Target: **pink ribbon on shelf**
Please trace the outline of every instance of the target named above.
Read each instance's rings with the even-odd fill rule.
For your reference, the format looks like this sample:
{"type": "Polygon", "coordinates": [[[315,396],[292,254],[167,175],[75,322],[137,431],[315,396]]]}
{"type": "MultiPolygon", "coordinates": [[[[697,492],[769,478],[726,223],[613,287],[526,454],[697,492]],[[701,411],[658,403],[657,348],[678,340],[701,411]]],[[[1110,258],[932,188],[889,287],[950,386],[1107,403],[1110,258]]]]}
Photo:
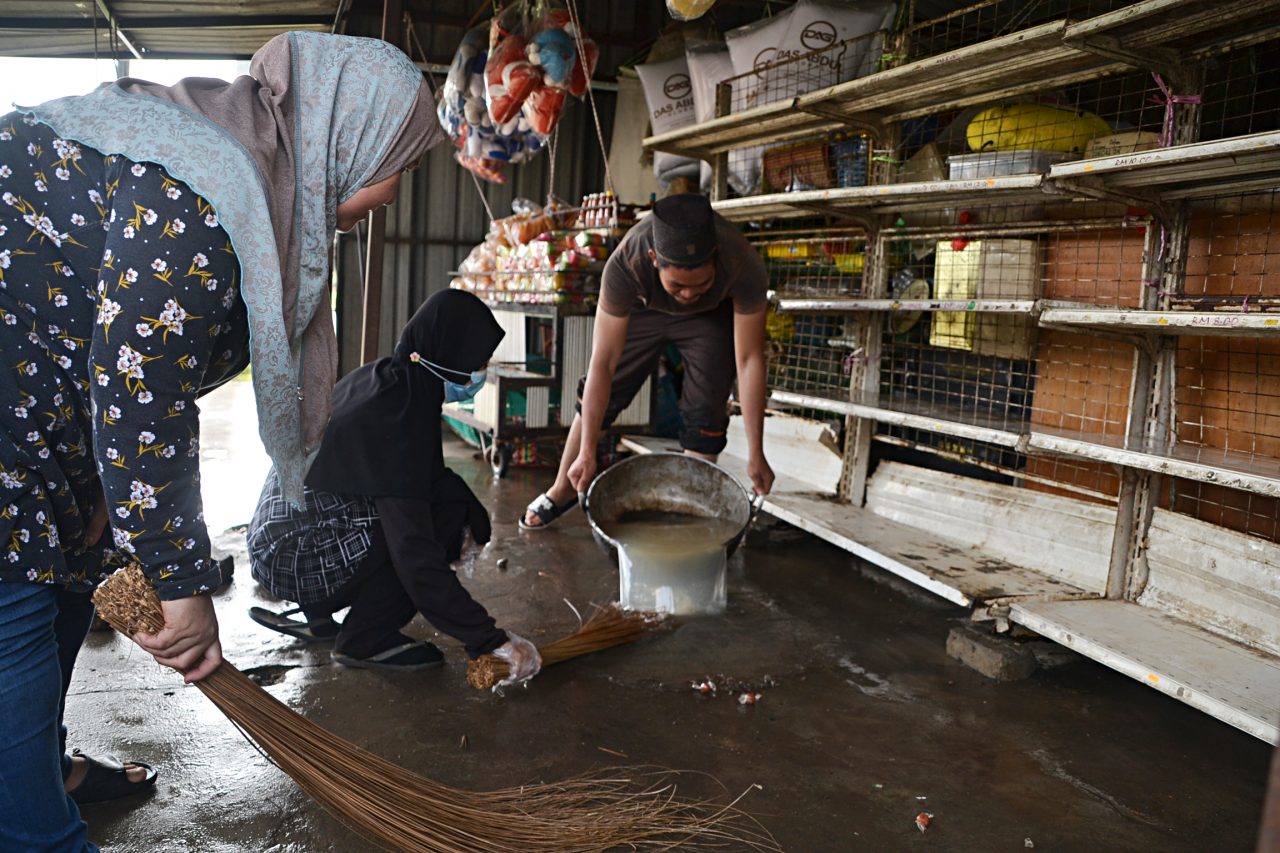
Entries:
{"type": "Polygon", "coordinates": [[[1197,105],[1202,103],[1202,95],[1173,95],[1159,73],[1151,72],[1154,79],[1162,94],[1161,98],[1152,96],[1151,101],[1164,105],[1164,116],[1162,130],[1160,137],[1160,147],[1170,147],[1173,143],[1173,139],[1175,127],[1175,104],[1197,105]]]}
{"type": "Polygon", "coordinates": [[[842,373],[845,377],[851,375],[854,365],[865,364],[867,360],[863,347],[859,347],[842,358],[842,373]]]}

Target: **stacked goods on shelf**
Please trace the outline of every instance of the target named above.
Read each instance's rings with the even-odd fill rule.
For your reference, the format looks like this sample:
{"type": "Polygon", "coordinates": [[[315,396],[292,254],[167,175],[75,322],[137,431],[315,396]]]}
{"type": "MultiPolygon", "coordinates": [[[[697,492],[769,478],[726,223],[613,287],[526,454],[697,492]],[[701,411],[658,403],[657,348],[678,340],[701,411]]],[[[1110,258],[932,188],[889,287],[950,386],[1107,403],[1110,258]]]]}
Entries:
{"type": "Polygon", "coordinates": [[[791,192],[838,187],[858,187],[867,185],[870,170],[871,142],[869,134],[856,132],[843,132],[820,138],[776,146],[769,149],[763,154],[764,192],[791,192]]]}
{"type": "Polygon", "coordinates": [[[1090,112],[1032,103],[1019,103],[986,108],[971,119],[966,128],[967,144],[973,153],[948,158],[951,180],[983,178],[999,175],[1045,173],[1055,163],[1079,158],[1093,139],[1112,135],[1112,129],[1106,121],[1090,112]]]}
{"type": "MultiPolygon", "coordinates": [[[[961,240],[938,242],[936,249],[934,296],[939,300],[968,303],[973,300],[1034,300],[1040,296],[1040,247],[1035,240],[995,239],[968,241],[961,240]]],[[[1029,315],[989,314],[967,310],[939,311],[934,317],[929,342],[934,346],[967,350],[979,355],[1016,359],[1032,358],[1036,323],[1029,315]]]]}
{"type": "Polygon", "coordinates": [[[519,212],[493,222],[484,242],[474,248],[460,266],[451,286],[472,291],[491,304],[510,303],[572,305],[593,305],[598,291],[599,276],[617,238],[619,228],[634,221],[633,209],[618,205],[611,192],[587,196],[581,209],[552,204],[543,209],[524,202],[519,212]]]}
{"type": "Polygon", "coordinates": [[[860,292],[865,261],[863,241],[843,236],[767,240],[756,243],[756,248],[763,257],[771,288],[781,296],[852,296],[860,292]]]}
{"type": "Polygon", "coordinates": [[[546,2],[518,2],[502,10],[491,22],[467,32],[457,50],[437,110],[440,121],[459,149],[454,156],[462,166],[490,181],[504,182],[503,167],[508,163],[520,163],[538,154],[558,122],[568,95],[580,97],[585,93],[599,54],[594,42],[583,34],[578,51],[579,37],[566,10],[546,2]]]}

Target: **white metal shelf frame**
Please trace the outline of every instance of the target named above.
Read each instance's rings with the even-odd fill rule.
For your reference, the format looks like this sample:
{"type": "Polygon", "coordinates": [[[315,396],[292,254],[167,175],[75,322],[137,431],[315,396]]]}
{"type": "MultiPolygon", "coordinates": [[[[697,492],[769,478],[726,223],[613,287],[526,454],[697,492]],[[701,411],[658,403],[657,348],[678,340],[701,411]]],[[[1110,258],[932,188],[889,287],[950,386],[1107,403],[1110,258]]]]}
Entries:
{"type": "Polygon", "coordinates": [[[1017,314],[1037,316],[1042,327],[1079,331],[1118,332],[1168,335],[1254,337],[1280,336],[1280,311],[1218,311],[1210,312],[1132,309],[1057,303],[1051,300],[932,299],[926,300],[857,298],[853,297],[793,297],[779,296],[773,301],[777,311],[787,313],[965,312],[991,314],[1017,314]]]}
{"type": "Polygon", "coordinates": [[[906,119],[1076,83],[1139,67],[1166,71],[1230,46],[1236,47],[1275,37],[1280,30],[1271,19],[1280,7],[1280,0],[1233,0],[1209,5],[1200,0],[1145,0],[1132,6],[1082,21],[1060,20],[925,58],[799,96],[646,138],[645,148],[705,159],[741,147],[787,141],[850,127],[878,129],[906,119]]]}
{"type": "Polygon", "coordinates": [[[1226,486],[1267,496],[1280,497],[1280,460],[1242,452],[1177,445],[1164,451],[1136,450],[1123,447],[1123,439],[1098,433],[1055,431],[1042,428],[1011,430],[1001,423],[988,421],[935,405],[910,407],[895,400],[886,405],[879,401],[844,399],[774,389],[770,394],[771,403],[779,406],[813,410],[849,416],[1007,447],[1022,453],[1056,455],[1112,464],[1226,486]]]}

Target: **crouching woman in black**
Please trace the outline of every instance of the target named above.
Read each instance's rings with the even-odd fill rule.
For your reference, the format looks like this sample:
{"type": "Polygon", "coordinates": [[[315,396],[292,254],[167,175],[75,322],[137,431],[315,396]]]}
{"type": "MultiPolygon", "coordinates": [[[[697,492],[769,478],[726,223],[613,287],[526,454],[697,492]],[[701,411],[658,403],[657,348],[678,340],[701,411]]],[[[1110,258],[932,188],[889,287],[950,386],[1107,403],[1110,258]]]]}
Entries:
{"type": "Polygon", "coordinates": [[[438,666],[444,659],[435,645],[411,640],[400,631],[419,611],[439,630],[461,641],[472,658],[491,652],[511,665],[510,684],[529,680],[541,667],[541,658],[529,640],[499,629],[484,608],[469,595],[450,565],[462,555],[467,532],[480,545],[490,539],[488,514],[462,479],[443,465],[440,415],[442,403],[472,397],[483,383],[485,368],[504,333],[486,306],[472,294],[448,289],[430,297],[407,324],[393,355],[363,366],[343,378],[335,388],[333,412],[317,456],[307,476],[303,507],[293,507],[282,497],[274,470],[268,477],[247,535],[253,576],[275,595],[300,604],[299,609],[279,614],[255,607],[250,615],[261,624],[304,640],[335,638],[334,660],[347,666],[407,670],[438,666]],[[340,626],[332,620],[333,612],[351,607],[340,626]],[[289,618],[300,611],[305,619],[289,618]]]}

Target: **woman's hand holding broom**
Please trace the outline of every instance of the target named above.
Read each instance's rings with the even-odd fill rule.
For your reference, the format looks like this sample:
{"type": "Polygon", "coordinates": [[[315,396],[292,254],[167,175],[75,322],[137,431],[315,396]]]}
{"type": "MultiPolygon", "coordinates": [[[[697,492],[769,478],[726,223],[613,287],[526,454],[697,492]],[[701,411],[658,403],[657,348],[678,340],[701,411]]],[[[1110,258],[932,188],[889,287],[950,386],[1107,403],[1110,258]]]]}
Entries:
{"type": "Polygon", "coordinates": [[[524,684],[541,670],[542,658],[537,648],[527,639],[508,631],[508,641],[493,652],[493,656],[507,663],[510,673],[498,683],[497,688],[503,688],[524,684]]]}
{"type": "Polygon", "coordinates": [[[181,672],[187,684],[196,682],[212,673],[223,662],[217,620],[212,600],[209,595],[196,595],[190,597],[160,602],[165,627],[153,634],[138,632],[133,635],[133,640],[159,663],[181,672]]]}

